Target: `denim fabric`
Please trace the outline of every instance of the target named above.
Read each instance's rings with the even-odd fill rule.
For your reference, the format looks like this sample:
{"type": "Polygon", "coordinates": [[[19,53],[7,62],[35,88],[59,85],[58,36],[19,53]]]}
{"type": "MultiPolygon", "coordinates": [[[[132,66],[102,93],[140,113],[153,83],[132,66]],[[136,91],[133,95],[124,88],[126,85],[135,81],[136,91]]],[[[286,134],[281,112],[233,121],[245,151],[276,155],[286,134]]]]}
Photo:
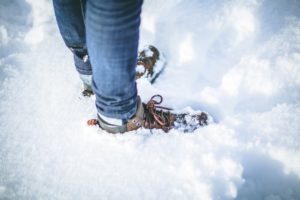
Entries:
{"type": "Polygon", "coordinates": [[[143,0],[53,0],[55,13],[60,32],[66,44],[72,51],[74,55],[76,69],[81,74],[88,75],[92,73],[93,77],[92,84],[96,99],[96,105],[98,112],[102,115],[113,118],[125,120],[129,119],[135,114],[137,106],[137,91],[135,79],[135,71],[139,36],[140,14],[143,0]]]}
{"type": "Polygon", "coordinates": [[[85,26],[84,22],[85,8],[86,0],[54,0],[53,2],[55,14],[58,26],[61,34],[65,43],[69,49],[73,52],[74,60],[75,65],[77,70],[80,74],[88,75],[92,75],[92,70],[90,62],[88,58],[88,54],[86,44],[85,26]]]}

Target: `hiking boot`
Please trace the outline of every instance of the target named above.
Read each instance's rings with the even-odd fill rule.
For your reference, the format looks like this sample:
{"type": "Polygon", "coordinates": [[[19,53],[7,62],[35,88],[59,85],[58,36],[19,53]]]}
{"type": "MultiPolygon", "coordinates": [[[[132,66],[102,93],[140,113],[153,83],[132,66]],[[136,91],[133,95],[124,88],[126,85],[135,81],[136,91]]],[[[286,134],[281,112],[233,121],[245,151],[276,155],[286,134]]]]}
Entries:
{"type": "Polygon", "coordinates": [[[137,61],[136,74],[136,79],[143,77],[147,78],[150,82],[151,84],[154,83],[157,78],[162,72],[164,70],[165,66],[166,63],[164,58],[160,53],[157,48],[151,45],[145,47],[144,48],[141,52],[140,50],[137,61]]]}
{"type": "Polygon", "coordinates": [[[188,113],[183,113],[179,114],[171,113],[171,109],[158,105],[162,103],[163,99],[161,95],[155,95],[148,101],[147,105],[141,102],[140,98],[138,98],[138,106],[137,111],[134,117],[129,120],[121,125],[116,125],[109,123],[102,118],[98,114],[98,119],[92,119],[87,122],[89,126],[96,125],[110,133],[122,133],[138,129],[142,127],[146,129],[161,129],[166,132],[173,128],[179,129],[180,131],[187,132],[192,132],[198,128],[202,126],[208,125],[209,120],[207,114],[203,112],[198,113],[192,115],[188,113]]]}

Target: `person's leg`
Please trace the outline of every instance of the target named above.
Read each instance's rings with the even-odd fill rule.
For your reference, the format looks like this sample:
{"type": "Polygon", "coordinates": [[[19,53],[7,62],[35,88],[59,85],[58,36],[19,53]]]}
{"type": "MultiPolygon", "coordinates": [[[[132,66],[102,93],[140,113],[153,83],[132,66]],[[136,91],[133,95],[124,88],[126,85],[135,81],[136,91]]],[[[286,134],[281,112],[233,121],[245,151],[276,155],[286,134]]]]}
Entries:
{"type": "Polygon", "coordinates": [[[65,43],[68,48],[73,52],[75,65],[77,70],[78,71],[83,82],[88,82],[92,74],[92,70],[88,55],[86,44],[85,28],[84,17],[86,0],[53,0],[53,4],[56,18],[59,29],[65,43]]]}
{"type": "Polygon", "coordinates": [[[93,70],[93,79],[92,83],[94,92],[96,96],[96,106],[99,114],[106,117],[127,120],[135,114],[137,107],[137,91],[135,79],[135,70],[137,61],[137,57],[139,34],[140,16],[142,0],[112,0],[108,1],[88,0],[86,10],[86,23],[87,45],[93,70]]]}

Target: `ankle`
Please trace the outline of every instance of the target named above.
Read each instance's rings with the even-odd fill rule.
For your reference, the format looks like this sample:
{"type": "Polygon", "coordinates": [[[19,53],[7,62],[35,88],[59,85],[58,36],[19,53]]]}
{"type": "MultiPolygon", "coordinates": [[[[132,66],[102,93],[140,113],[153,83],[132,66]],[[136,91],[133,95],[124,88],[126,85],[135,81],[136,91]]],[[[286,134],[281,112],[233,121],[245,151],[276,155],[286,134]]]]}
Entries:
{"type": "Polygon", "coordinates": [[[107,117],[99,113],[98,114],[98,118],[99,118],[103,121],[107,123],[109,125],[117,126],[121,126],[123,125],[123,121],[122,119],[118,119],[109,117],[107,117]]]}
{"type": "Polygon", "coordinates": [[[79,76],[82,81],[84,85],[84,86],[89,87],[91,88],[92,82],[92,75],[79,74],[79,76]]]}

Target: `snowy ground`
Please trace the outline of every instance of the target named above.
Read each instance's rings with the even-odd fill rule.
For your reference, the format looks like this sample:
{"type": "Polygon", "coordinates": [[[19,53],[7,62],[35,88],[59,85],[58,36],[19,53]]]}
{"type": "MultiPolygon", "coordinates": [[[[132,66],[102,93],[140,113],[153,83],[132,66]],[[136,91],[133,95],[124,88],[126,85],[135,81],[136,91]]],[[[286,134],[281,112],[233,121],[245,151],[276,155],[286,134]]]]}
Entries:
{"type": "Polygon", "coordinates": [[[147,0],[144,4],[140,45],[153,44],[165,52],[168,63],[167,69],[153,86],[143,80],[139,81],[139,92],[145,102],[152,94],[163,94],[165,105],[178,109],[183,109],[188,106],[195,110],[206,110],[214,116],[216,123],[190,134],[184,134],[173,131],[168,135],[156,130],[154,135],[145,130],[122,135],[111,135],[85,125],[87,119],[95,115],[94,100],[80,97],[80,82],[74,68],[71,55],[62,42],[56,26],[50,0],[1,0],[0,7],[0,199],[170,199],[222,200],[226,199],[251,200],[300,200],[300,0],[219,0],[215,1],[183,0],[147,0]]]}

